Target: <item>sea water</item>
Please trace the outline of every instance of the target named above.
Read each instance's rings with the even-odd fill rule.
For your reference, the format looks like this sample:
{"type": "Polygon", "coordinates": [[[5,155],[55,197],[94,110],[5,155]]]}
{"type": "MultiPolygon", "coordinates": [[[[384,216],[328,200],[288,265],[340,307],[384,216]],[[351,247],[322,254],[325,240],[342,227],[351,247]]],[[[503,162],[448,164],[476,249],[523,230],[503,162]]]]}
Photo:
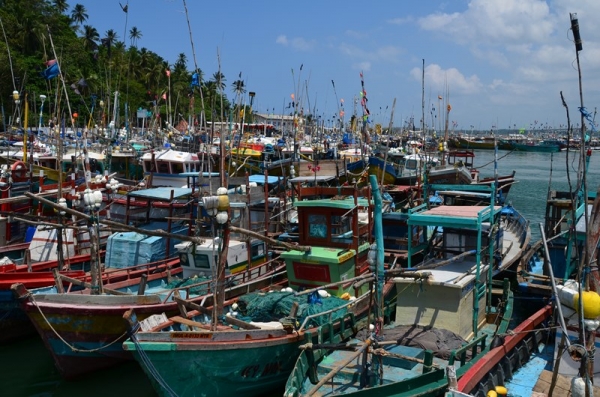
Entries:
{"type": "MultiPolygon", "coordinates": [[[[119,396],[125,395],[135,397],[156,396],[146,377],[136,362],[131,362],[72,381],[64,381],[54,366],[52,359],[38,336],[6,345],[0,345],[0,396],[7,397],[17,396],[94,397],[119,396]]],[[[576,185],[579,160],[579,152],[541,153],[532,153],[499,151],[497,155],[498,161],[495,166],[493,151],[476,151],[474,166],[479,169],[482,177],[493,176],[496,169],[499,176],[509,174],[515,169],[517,182],[512,186],[507,200],[530,221],[533,241],[539,239],[539,224],[544,221],[545,203],[548,190],[569,190],[569,176],[572,187],[576,185]]],[[[600,186],[600,152],[592,152],[587,178],[588,192],[597,191],[600,186]]],[[[272,396],[282,396],[282,392],[272,393],[272,396]]]]}

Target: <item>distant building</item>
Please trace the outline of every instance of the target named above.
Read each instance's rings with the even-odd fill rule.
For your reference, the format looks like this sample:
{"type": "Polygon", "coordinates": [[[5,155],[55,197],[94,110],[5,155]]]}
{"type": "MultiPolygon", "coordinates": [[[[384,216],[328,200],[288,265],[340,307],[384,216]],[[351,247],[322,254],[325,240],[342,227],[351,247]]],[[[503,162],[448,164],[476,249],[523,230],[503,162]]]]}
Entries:
{"type": "MultiPolygon", "coordinates": [[[[277,131],[284,132],[290,132],[294,130],[294,116],[285,115],[267,114],[254,113],[254,122],[258,124],[268,124],[272,125],[277,131]]],[[[298,118],[300,124],[303,122],[303,118],[298,118]]]]}

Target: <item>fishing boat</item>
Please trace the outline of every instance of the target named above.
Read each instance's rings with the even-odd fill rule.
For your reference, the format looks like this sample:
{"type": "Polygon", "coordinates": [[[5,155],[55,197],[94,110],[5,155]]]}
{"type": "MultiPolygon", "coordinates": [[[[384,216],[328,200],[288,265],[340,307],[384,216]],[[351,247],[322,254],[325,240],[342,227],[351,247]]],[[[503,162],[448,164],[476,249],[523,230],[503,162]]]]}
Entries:
{"type": "MultiPolygon", "coordinates": [[[[498,281],[502,286],[499,291],[492,278],[498,266],[498,254],[508,262],[516,262],[522,252],[521,248],[507,250],[507,241],[518,242],[518,237],[507,230],[502,232],[500,207],[491,203],[486,206],[469,206],[463,207],[441,206],[428,209],[424,207],[409,213],[408,226],[419,226],[424,234],[433,229],[444,229],[437,238],[433,236],[427,241],[436,241],[430,255],[421,263],[413,265],[410,254],[413,244],[409,245],[408,267],[427,276],[425,280],[416,281],[405,278],[394,279],[398,293],[395,308],[395,321],[381,329],[366,329],[362,336],[343,345],[305,346],[287,383],[284,395],[288,397],[320,395],[431,396],[443,394],[447,386],[446,367],[454,365],[458,379],[488,351],[493,339],[507,331],[513,308],[513,301],[508,280],[498,281]],[[495,224],[498,230],[489,235],[495,224]]],[[[409,228],[409,242],[414,233],[409,228]]]]}
{"type": "Polygon", "coordinates": [[[461,376],[459,380],[451,385],[444,397],[486,397],[491,390],[500,395],[497,391],[507,391],[512,395],[523,395],[530,394],[538,381],[539,376],[546,365],[549,353],[552,357],[553,346],[547,343],[553,340],[553,333],[551,328],[553,307],[549,304],[538,310],[524,320],[508,333],[503,335],[494,346],[461,376]]]}
{"type": "Polygon", "coordinates": [[[520,142],[508,141],[500,142],[509,146],[510,150],[528,152],[538,152],[553,153],[560,152],[564,146],[566,149],[566,145],[561,144],[554,140],[540,140],[528,139],[520,142]]]}
{"type": "MultiPolygon", "coordinates": [[[[351,199],[329,199],[296,201],[299,216],[300,240],[295,249],[282,253],[290,280],[287,287],[276,292],[263,291],[243,296],[234,301],[225,302],[225,311],[219,315],[218,323],[211,322],[205,311],[192,310],[185,316],[158,319],[159,325],[136,322],[134,317],[129,317],[135,329],[139,328],[123,346],[133,353],[160,395],[186,395],[198,390],[212,396],[229,396],[239,394],[246,396],[259,396],[282,387],[293,367],[301,344],[308,342],[339,342],[354,334],[359,321],[365,321],[370,305],[370,282],[374,280],[367,261],[371,237],[372,202],[370,196],[360,199],[355,194],[351,199]],[[269,314],[268,307],[276,308],[276,314],[269,314]]],[[[393,290],[393,283],[385,283],[382,294],[386,298],[393,290]]]]}
{"type": "Polygon", "coordinates": [[[511,146],[506,143],[501,141],[497,142],[497,137],[493,136],[473,137],[465,137],[457,136],[449,139],[449,143],[450,147],[458,149],[467,149],[471,150],[475,149],[492,150],[498,145],[498,149],[503,150],[510,150],[511,146]]]}

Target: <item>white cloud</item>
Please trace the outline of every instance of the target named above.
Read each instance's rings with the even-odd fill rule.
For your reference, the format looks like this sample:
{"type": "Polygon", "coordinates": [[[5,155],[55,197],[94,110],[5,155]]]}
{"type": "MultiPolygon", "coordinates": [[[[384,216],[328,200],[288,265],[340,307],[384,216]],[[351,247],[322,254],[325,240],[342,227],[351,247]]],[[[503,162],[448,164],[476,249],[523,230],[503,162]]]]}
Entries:
{"type": "Polygon", "coordinates": [[[276,39],[276,43],[285,46],[289,46],[294,49],[300,51],[308,51],[315,47],[315,41],[309,41],[301,37],[292,38],[290,39],[285,35],[279,35],[276,39]]]}
{"type": "Polygon", "coordinates": [[[414,21],[414,18],[411,16],[407,16],[409,17],[400,17],[391,19],[387,21],[389,24],[398,25],[402,25],[410,23],[414,21]]]}
{"type": "Polygon", "coordinates": [[[279,44],[286,46],[288,45],[288,41],[287,36],[283,35],[281,35],[276,38],[276,43],[279,44]]]}
{"type": "MultiPolygon", "coordinates": [[[[478,76],[474,75],[467,77],[455,68],[443,69],[438,64],[430,64],[425,69],[425,81],[426,85],[432,88],[433,92],[443,92],[447,89],[452,93],[470,94],[481,93],[483,86],[478,76]]],[[[422,70],[418,68],[414,68],[410,71],[410,75],[416,80],[421,81],[422,77],[422,70]]]]}

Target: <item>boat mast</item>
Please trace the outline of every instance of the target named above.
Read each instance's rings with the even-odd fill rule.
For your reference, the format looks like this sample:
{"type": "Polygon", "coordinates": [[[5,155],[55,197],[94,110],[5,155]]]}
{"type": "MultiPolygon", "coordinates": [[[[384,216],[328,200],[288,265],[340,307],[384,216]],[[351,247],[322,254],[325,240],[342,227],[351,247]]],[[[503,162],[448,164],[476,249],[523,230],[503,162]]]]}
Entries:
{"type": "Polygon", "coordinates": [[[425,93],[424,88],[425,70],[425,61],[423,58],[422,63],[422,108],[421,127],[421,131],[422,129],[424,135],[426,135],[425,130],[425,93]]]}

